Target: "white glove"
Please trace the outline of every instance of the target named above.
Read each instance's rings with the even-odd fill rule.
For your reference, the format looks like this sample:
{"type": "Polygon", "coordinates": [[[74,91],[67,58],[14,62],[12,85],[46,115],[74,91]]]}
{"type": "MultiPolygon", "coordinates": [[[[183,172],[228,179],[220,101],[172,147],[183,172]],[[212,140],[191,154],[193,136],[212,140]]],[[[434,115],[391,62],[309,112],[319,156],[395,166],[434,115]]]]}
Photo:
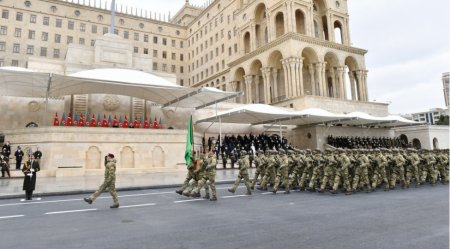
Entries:
{"type": "Polygon", "coordinates": [[[29,170],[32,172],[36,172],[35,171],[33,168],[29,170]]]}
{"type": "Polygon", "coordinates": [[[32,177],[34,175],[32,173],[28,173],[27,176],[32,177]]]}

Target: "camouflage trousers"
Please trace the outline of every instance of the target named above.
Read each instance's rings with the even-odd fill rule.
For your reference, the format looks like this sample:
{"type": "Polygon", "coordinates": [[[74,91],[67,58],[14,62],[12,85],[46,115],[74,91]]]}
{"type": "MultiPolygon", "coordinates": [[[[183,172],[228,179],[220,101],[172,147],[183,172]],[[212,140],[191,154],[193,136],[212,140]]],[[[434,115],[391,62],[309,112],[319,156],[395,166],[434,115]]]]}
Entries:
{"type": "Polygon", "coordinates": [[[431,184],[435,184],[437,179],[437,172],[434,166],[435,165],[425,165],[423,169],[421,178],[421,182],[422,184],[426,182],[427,178],[428,177],[431,183],[431,184]]]}
{"type": "Polygon", "coordinates": [[[273,187],[273,191],[277,192],[281,182],[284,187],[286,192],[289,192],[290,190],[290,183],[288,175],[288,173],[283,173],[285,174],[278,174],[275,179],[275,182],[273,187]]]}
{"type": "Polygon", "coordinates": [[[114,204],[118,204],[118,198],[117,193],[115,187],[115,182],[114,181],[110,182],[103,182],[102,184],[97,191],[90,196],[91,201],[95,201],[96,198],[102,194],[107,188],[112,197],[113,201],[114,204]]]}
{"type": "Polygon", "coordinates": [[[261,183],[261,188],[263,189],[267,189],[267,185],[270,183],[272,184],[274,183],[275,171],[274,169],[270,170],[270,169],[265,171],[267,172],[265,173],[261,183]]]}
{"type": "Polygon", "coordinates": [[[402,166],[400,167],[396,167],[391,175],[390,183],[390,187],[391,189],[395,189],[397,180],[399,180],[402,184],[404,188],[405,186],[405,174],[404,167],[402,166]]]}
{"type": "Polygon", "coordinates": [[[438,166],[438,172],[440,177],[440,181],[443,183],[448,183],[449,181],[449,170],[448,165],[446,165],[442,164],[438,166]]]}
{"type": "Polygon", "coordinates": [[[341,181],[342,181],[344,189],[348,192],[351,192],[351,185],[349,179],[348,170],[337,170],[335,174],[334,182],[333,187],[333,191],[336,192],[337,192],[338,189],[341,181]]]}
{"type": "Polygon", "coordinates": [[[183,192],[182,194],[186,196],[190,196],[192,192],[198,185],[198,181],[194,179],[192,182],[188,183],[188,184],[182,192],[183,192]]]}
{"type": "Polygon", "coordinates": [[[247,174],[243,174],[239,173],[238,177],[236,179],[234,184],[231,189],[233,193],[234,192],[235,192],[239,185],[242,179],[243,181],[244,179],[244,183],[247,189],[247,192],[251,193],[251,184],[249,179],[249,175],[247,174]]]}
{"type": "Polygon", "coordinates": [[[380,183],[384,183],[384,188],[385,190],[389,189],[389,183],[387,175],[385,169],[376,169],[374,172],[372,179],[372,189],[374,189],[379,186],[382,184],[380,183]]]}
{"type": "Polygon", "coordinates": [[[262,182],[262,178],[264,177],[264,168],[260,167],[257,167],[255,171],[254,177],[251,182],[251,188],[254,189],[254,185],[255,186],[258,179],[258,177],[260,177],[262,182]]]}
{"type": "Polygon", "coordinates": [[[364,186],[366,186],[368,191],[372,190],[371,189],[371,187],[368,174],[368,169],[366,168],[358,168],[353,179],[353,185],[352,187],[353,191],[364,188],[364,186]]]}
{"type": "Polygon", "coordinates": [[[193,178],[191,177],[186,177],[183,183],[180,187],[178,191],[182,192],[188,187],[190,182],[193,178]]]}
{"type": "Polygon", "coordinates": [[[320,190],[323,191],[324,191],[327,185],[331,187],[333,186],[334,175],[334,171],[332,167],[327,167],[329,166],[325,167],[323,177],[321,183],[320,190]]]}
{"type": "Polygon", "coordinates": [[[315,189],[317,183],[317,179],[322,179],[323,177],[324,171],[323,173],[323,168],[318,167],[314,169],[309,183],[309,189],[313,190],[314,189],[315,189]]]}
{"type": "Polygon", "coordinates": [[[209,188],[211,188],[211,190],[212,196],[216,196],[216,190],[215,181],[215,177],[205,177],[201,179],[200,179],[192,191],[192,194],[196,194],[200,192],[200,191],[204,186],[205,190],[205,196],[207,197],[211,196],[209,194],[209,188]]]}

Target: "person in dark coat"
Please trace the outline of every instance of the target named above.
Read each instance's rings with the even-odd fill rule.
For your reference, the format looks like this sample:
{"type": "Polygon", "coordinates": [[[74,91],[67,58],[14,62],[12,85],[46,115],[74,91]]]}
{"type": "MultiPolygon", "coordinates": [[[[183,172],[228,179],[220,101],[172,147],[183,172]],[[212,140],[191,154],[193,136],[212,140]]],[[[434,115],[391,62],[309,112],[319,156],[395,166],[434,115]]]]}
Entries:
{"type": "Polygon", "coordinates": [[[34,189],[35,191],[36,179],[36,173],[41,170],[40,169],[39,163],[34,159],[34,155],[31,155],[29,160],[25,162],[24,166],[22,170],[24,174],[23,190],[25,191],[26,196],[26,200],[32,200],[32,196],[34,189]]]}
{"type": "Polygon", "coordinates": [[[7,140],[6,144],[3,145],[2,150],[3,155],[9,158],[9,157],[11,153],[11,149],[9,140],[8,142],[7,140]]]}
{"type": "Polygon", "coordinates": [[[21,165],[24,154],[24,152],[22,151],[20,146],[19,145],[15,153],[16,161],[16,170],[20,170],[21,165]]]}

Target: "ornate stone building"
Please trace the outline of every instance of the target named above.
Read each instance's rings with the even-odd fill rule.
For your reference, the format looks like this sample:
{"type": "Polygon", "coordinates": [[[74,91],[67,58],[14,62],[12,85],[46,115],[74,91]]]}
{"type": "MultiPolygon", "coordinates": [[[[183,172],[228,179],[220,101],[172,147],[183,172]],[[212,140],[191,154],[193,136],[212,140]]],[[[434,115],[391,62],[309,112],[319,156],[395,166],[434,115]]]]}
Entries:
{"type": "Polygon", "coordinates": [[[216,0],[201,8],[193,6],[187,1],[174,17],[166,19],[155,13],[117,5],[114,33],[122,38],[125,47],[132,49],[132,59],[125,62],[111,58],[91,59],[88,54],[98,55],[95,48],[99,39],[108,32],[111,15],[108,4],[99,0],[68,1],[54,0],[30,0],[26,1],[2,0],[0,4],[1,15],[0,32],[0,66],[14,66],[27,67],[35,70],[59,73],[71,73],[81,70],[103,67],[131,68],[175,78],[178,84],[193,87],[210,86],[229,91],[242,91],[246,95],[235,101],[239,103],[263,103],[299,109],[319,106],[333,112],[363,111],[376,115],[387,115],[387,105],[368,102],[369,98],[364,54],[368,51],[351,46],[347,0],[216,0]],[[102,65],[99,60],[109,61],[102,65]]]}

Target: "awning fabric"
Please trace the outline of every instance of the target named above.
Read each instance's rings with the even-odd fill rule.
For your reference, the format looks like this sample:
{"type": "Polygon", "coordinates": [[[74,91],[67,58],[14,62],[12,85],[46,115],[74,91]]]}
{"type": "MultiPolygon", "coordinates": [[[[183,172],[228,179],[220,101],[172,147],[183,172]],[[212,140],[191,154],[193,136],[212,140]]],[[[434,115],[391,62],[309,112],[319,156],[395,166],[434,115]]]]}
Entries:
{"type": "Polygon", "coordinates": [[[297,125],[295,126],[307,126],[323,124],[326,125],[334,124],[362,126],[399,127],[397,126],[419,125],[423,123],[408,120],[399,116],[392,115],[384,117],[376,117],[365,113],[357,112],[346,114],[336,114],[317,108],[311,108],[295,112],[291,112],[285,109],[262,104],[254,104],[240,107],[221,113],[205,119],[199,120],[195,123],[210,122],[214,122],[220,119],[222,123],[236,123],[257,125],[264,124],[297,125]]]}
{"type": "Polygon", "coordinates": [[[239,96],[242,93],[236,92],[227,92],[212,88],[206,88],[198,89],[179,86],[155,75],[139,71],[123,69],[97,69],[84,71],[67,76],[44,73],[37,73],[29,70],[17,68],[0,68],[0,95],[7,96],[30,97],[59,97],[76,94],[109,94],[130,96],[147,100],[163,105],[163,107],[174,106],[185,108],[194,108],[198,109],[203,107],[239,96]]]}

